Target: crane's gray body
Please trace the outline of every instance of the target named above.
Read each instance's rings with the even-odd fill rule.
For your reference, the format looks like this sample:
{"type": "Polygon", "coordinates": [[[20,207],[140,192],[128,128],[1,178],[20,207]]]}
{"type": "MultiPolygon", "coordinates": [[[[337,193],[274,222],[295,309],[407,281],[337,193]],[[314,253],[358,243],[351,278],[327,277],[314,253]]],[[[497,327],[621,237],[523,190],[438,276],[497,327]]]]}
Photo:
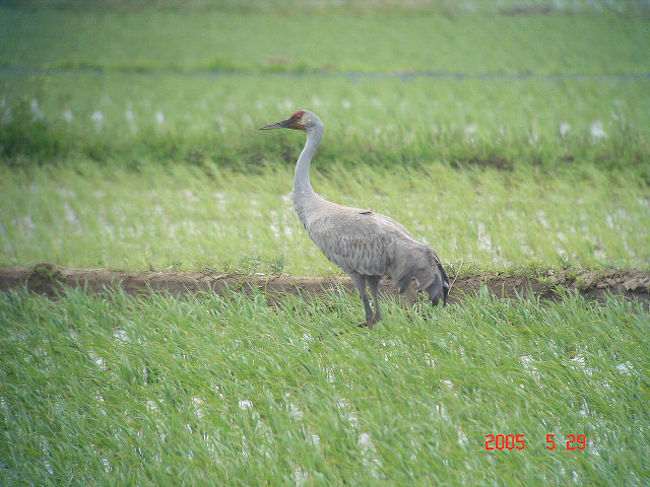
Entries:
{"type": "Polygon", "coordinates": [[[333,203],[316,195],[311,198],[304,198],[294,203],[294,208],[310,237],[327,258],[349,274],[356,273],[366,276],[390,276],[393,280],[395,288],[403,292],[408,286],[413,278],[417,279],[418,290],[425,289],[434,283],[440,271],[437,266],[439,259],[433,250],[416,240],[405,227],[387,216],[372,211],[347,207],[333,203]]]}
{"type": "Polygon", "coordinates": [[[377,294],[379,281],[385,276],[391,276],[398,292],[404,292],[414,278],[418,283],[417,289],[426,291],[435,306],[441,297],[444,304],[450,287],[449,280],[436,253],[429,247],[417,241],[405,227],[387,216],[368,210],[346,207],[326,200],[315,192],[310,184],[309,171],[311,160],[324,132],[322,123],[316,115],[306,110],[297,113],[290,119],[263,128],[295,128],[307,132],[307,140],[296,166],[293,190],[291,196],[296,213],[313,241],[328,259],[343,269],[352,279],[359,291],[364,303],[366,314],[366,321],[363,325],[370,327],[381,318],[377,294]],[[371,309],[366,291],[366,283],[370,286],[374,298],[375,312],[371,309]]]}

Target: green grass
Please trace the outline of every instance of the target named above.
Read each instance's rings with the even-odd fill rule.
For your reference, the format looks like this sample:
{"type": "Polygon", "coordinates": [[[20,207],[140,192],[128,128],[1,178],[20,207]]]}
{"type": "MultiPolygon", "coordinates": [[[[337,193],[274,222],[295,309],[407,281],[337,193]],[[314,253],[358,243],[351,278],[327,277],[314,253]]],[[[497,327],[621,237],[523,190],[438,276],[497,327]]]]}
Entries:
{"type": "Polygon", "coordinates": [[[390,165],[441,159],[454,162],[488,161],[511,165],[523,162],[555,166],[571,159],[636,170],[634,175],[650,180],[643,161],[647,156],[646,127],[650,125],[647,75],[650,65],[646,20],[642,16],[586,15],[444,15],[438,11],[424,12],[371,10],[358,16],[334,9],[262,12],[226,10],[133,12],[3,9],[0,24],[6,40],[0,47],[0,64],[10,67],[0,72],[0,153],[12,164],[50,161],[80,153],[95,160],[138,160],[143,158],[199,163],[206,159],[242,168],[287,156],[287,138],[265,142],[251,129],[301,108],[313,108],[326,122],[329,143],[321,158],[325,161],[364,155],[363,163],[390,165]],[[356,77],[349,71],[364,73],[450,72],[480,76],[461,80],[450,77],[356,77]],[[523,74],[531,77],[480,78],[490,73],[523,74]],[[571,78],[573,74],[591,74],[595,77],[571,78]],[[106,74],[82,71],[90,66],[106,74]],[[593,137],[604,130],[606,141],[593,137]],[[217,69],[219,76],[200,74],[217,69]],[[634,76],[630,78],[607,77],[618,74],[634,76]]]}
{"type": "Polygon", "coordinates": [[[294,78],[280,75],[202,77],[177,75],[95,74],[58,74],[38,77],[4,73],[0,109],[0,152],[11,165],[51,162],[78,154],[103,162],[111,158],[111,164],[151,159],[163,162],[199,164],[206,160],[245,170],[281,159],[293,162],[300,145],[295,136],[260,134],[255,128],[285,117],[300,108],[310,108],[323,118],[327,133],[319,159],[321,165],[333,159],[386,166],[413,165],[432,160],[513,166],[524,162],[553,169],[573,161],[594,163],[599,166],[634,170],[633,176],[650,180],[646,163],[648,143],[644,128],[650,125],[650,99],[647,95],[648,80],[467,80],[417,78],[412,80],[327,78],[317,75],[294,78]]]}
{"type": "Polygon", "coordinates": [[[1,134],[5,141],[5,167],[1,168],[0,263],[7,265],[50,261],[63,265],[119,268],[194,269],[301,274],[327,274],[336,271],[306,237],[286,198],[291,188],[293,165],[305,139],[299,133],[261,133],[256,128],[278,120],[300,107],[312,107],[326,123],[326,135],[313,167],[315,189],[333,201],[388,213],[438,249],[444,260],[468,268],[540,267],[650,267],[648,185],[650,180],[647,139],[642,128],[650,126],[647,81],[501,80],[363,79],[266,76],[204,78],[195,76],[115,74],[105,76],[60,74],[25,82],[25,75],[6,75],[7,110],[19,100],[1,134]],[[597,138],[599,126],[607,135],[597,138]]]}
{"type": "Polygon", "coordinates": [[[615,299],[598,306],[569,294],[557,303],[497,300],[484,293],[457,306],[419,314],[393,303],[386,307],[386,318],[374,333],[352,327],[360,312],[357,298],[337,295],[310,302],[289,298],[278,307],[267,307],[263,296],[204,296],[182,299],[154,296],[134,300],[115,293],[100,297],[69,289],[56,301],[22,292],[0,294],[0,316],[4,325],[0,346],[0,405],[3,439],[0,443],[0,482],[4,485],[173,485],[563,485],[642,485],[648,480],[647,403],[648,342],[650,317],[644,307],[615,299]],[[485,451],[486,434],[524,434],[525,450],[485,451]],[[586,434],[588,445],[585,450],[567,451],[566,435],[586,434]],[[557,449],[545,449],[547,434],[556,434],[557,449]]]}
{"type": "MultiPolygon", "coordinates": [[[[371,208],[396,218],[438,250],[445,261],[469,269],[516,267],[650,267],[648,185],[650,178],[646,129],[650,124],[650,100],[647,79],[605,79],[527,78],[465,79],[416,77],[411,79],[256,73],[209,76],[166,73],[58,73],[34,76],[4,72],[0,137],[3,166],[0,170],[0,263],[7,265],[50,261],[63,265],[119,268],[194,269],[324,275],[336,271],[309,241],[286,201],[291,185],[293,165],[304,141],[298,133],[266,133],[255,130],[304,107],[316,110],[326,125],[326,136],[314,162],[314,185],[325,196],[340,203],[371,208]]],[[[623,38],[619,47],[634,53],[638,46],[623,38]]],[[[480,71],[490,72],[492,64],[486,58],[480,71]]],[[[328,17],[316,16],[325,25],[328,17]]]]}
{"type": "MultiPolygon", "coordinates": [[[[5,265],[28,264],[43,260],[67,266],[130,269],[176,269],[284,273],[299,275],[322,275],[338,271],[311,242],[292,209],[288,197],[292,182],[292,165],[264,168],[257,174],[243,174],[215,166],[207,173],[193,166],[146,164],[136,171],[118,166],[99,168],[93,162],[77,162],[68,166],[47,167],[26,171],[0,170],[0,192],[4,201],[0,213],[0,263],[5,265]]],[[[433,244],[445,261],[466,269],[500,269],[534,264],[540,267],[650,267],[650,253],[647,223],[650,216],[646,189],[622,175],[615,176],[588,166],[583,170],[549,174],[530,168],[508,172],[486,168],[459,170],[442,163],[432,163],[419,169],[376,169],[363,165],[352,167],[333,163],[325,171],[315,170],[313,185],[326,197],[350,206],[370,207],[400,220],[419,238],[433,244]]]]}
{"type": "Polygon", "coordinates": [[[258,150],[277,148],[276,144],[260,145],[249,133],[259,122],[307,106],[323,115],[340,158],[360,150],[388,161],[442,157],[470,161],[486,155],[504,159],[546,160],[553,154],[581,159],[585,150],[594,158],[633,160],[648,154],[643,129],[649,125],[648,75],[650,44],[644,16],[590,15],[446,15],[437,10],[425,12],[371,10],[353,15],[333,8],[310,11],[237,12],[232,9],[119,11],[2,9],[0,25],[5,40],[0,46],[0,64],[10,68],[0,72],[1,152],[9,158],[24,154],[47,159],[79,151],[98,160],[110,155],[195,160],[206,156],[233,165],[243,158],[233,148],[243,143],[258,150]],[[420,72],[529,75],[533,78],[462,79],[448,78],[355,78],[350,72],[386,74],[420,72]],[[602,126],[610,139],[605,150],[588,151],[593,126],[602,126]],[[479,148],[466,143],[468,127],[479,148]],[[560,126],[569,127],[568,135],[559,138],[560,126]],[[638,76],[630,79],[606,77],[617,74],[638,76]],[[592,74],[595,78],[570,78],[575,74],[592,74]],[[74,69],[96,68],[106,75],[74,69]],[[200,75],[216,69],[221,76],[200,75]],[[156,122],[160,113],[165,119],[162,127],[156,122]],[[53,75],[41,74],[54,67],[53,75]],[[531,137],[537,147],[528,148],[531,137]]]}
{"type": "Polygon", "coordinates": [[[209,70],[276,71],[302,72],[327,71],[397,72],[414,70],[471,73],[646,73],[650,62],[650,42],[647,35],[647,19],[641,16],[593,15],[574,16],[565,14],[512,16],[494,15],[444,15],[426,12],[400,13],[378,11],[355,14],[334,9],[319,11],[265,11],[240,13],[224,11],[192,12],[146,10],[142,12],[112,12],[37,10],[16,10],[4,8],[0,17],[0,31],[6,32],[0,51],[0,64],[35,67],[95,67],[110,70],[168,69],[183,71],[209,70]]]}
{"type": "Polygon", "coordinates": [[[324,0],[320,2],[304,2],[300,0],[285,0],[271,3],[260,0],[108,0],[101,2],[87,2],[83,0],[4,0],[3,5],[24,10],[48,9],[105,13],[110,12],[130,13],[143,11],[198,12],[202,13],[219,12],[249,13],[256,12],[294,12],[307,13],[340,12],[345,11],[357,13],[382,12],[405,13],[437,13],[453,17],[464,14],[543,15],[553,12],[558,12],[574,14],[595,13],[646,14],[648,10],[647,0],[497,0],[470,0],[459,3],[454,0],[423,0],[405,3],[398,0],[324,0]]]}

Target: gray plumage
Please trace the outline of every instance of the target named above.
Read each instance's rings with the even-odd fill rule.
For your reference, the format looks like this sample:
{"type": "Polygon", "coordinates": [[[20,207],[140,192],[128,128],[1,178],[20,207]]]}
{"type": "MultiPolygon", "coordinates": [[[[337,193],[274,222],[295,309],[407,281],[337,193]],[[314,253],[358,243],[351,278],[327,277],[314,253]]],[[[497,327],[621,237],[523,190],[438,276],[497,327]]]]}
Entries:
{"type": "Polygon", "coordinates": [[[358,289],[365,307],[366,321],[359,326],[371,326],[381,319],[378,297],[378,284],[384,276],[391,276],[394,282],[394,288],[401,293],[407,289],[414,278],[417,282],[417,289],[426,291],[432,304],[437,305],[441,297],[445,305],[450,286],[448,277],[436,253],[429,247],[417,241],[405,227],[387,216],[368,210],[347,207],[327,201],[315,192],[310,184],[309,171],[311,160],[324,132],[323,124],[317,116],[311,112],[305,110],[294,113],[289,119],[262,128],[262,130],[288,128],[305,131],[308,138],[296,166],[293,190],[291,196],[296,213],[313,241],[328,259],[343,269],[351,278],[358,289]],[[366,290],[367,285],[373,296],[375,311],[371,308],[366,290]]]}

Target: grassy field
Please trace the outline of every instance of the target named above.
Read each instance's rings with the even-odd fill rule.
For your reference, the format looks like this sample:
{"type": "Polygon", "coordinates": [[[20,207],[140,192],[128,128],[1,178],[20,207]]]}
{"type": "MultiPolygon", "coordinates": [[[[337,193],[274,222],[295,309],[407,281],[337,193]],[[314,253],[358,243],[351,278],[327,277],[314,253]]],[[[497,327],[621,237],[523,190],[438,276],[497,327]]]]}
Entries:
{"type": "Polygon", "coordinates": [[[291,188],[293,165],[304,141],[301,133],[260,133],[256,128],[285,117],[299,107],[311,107],[326,123],[326,137],[314,163],[314,186],[328,199],[389,214],[438,249],[444,260],[469,268],[540,267],[650,267],[648,183],[650,172],[644,127],[650,126],[646,80],[550,80],[350,79],[342,78],[226,75],[214,78],[182,75],[94,74],[54,74],[22,85],[25,75],[7,74],[6,100],[26,100],[9,114],[13,118],[4,128],[5,163],[0,169],[1,210],[0,263],[13,265],[45,260],[68,266],[106,266],[111,268],[202,269],[321,274],[335,271],[306,237],[286,200],[291,188]]]}
{"type": "MultiPolygon", "coordinates": [[[[650,268],[650,147],[650,44],[647,2],[464,2],[461,9],[446,1],[421,2],[404,9],[391,0],[305,6],[289,0],[266,11],[257,2],[171,2],[155,9],[150,1],[89,3],[31,0],[0,5],[0,265],[27,265],[44,261],[74,267],[326,275],[340,272],[314,248],[289,206],[293,166],[304,141],[300,133],[262,133],[255,129],[308,107],[320,115],[327,129],[312,170],[314,187],[329,200],[388,213],[438,250],[444,263],[464,272],[490,270],[527,273],[554,268],[650,268]]],[[[371,333],[353,328],[361,309],[357,298],[338,293],[305,300],[289,297],[276,307],[267,307],[264,296],[126,297],[116,292],[101,297],[71,289],[54,301],[20,291],[0,295],[0,485],[646,485],[650,476],[648,437],[648,306],[617,300],[593,304],[568,293],[556,302],[493,299],[486,292],[447,309],[408,308],[388,300],[385,320],[371,333]],[[487,434],[525,434],[525,450],[485,451],[487,434]],[[566,450],[567,435],[586,435],[585,450],[566,450]],[[548,434],[556,434],[556,450],[545,449],[548,434]]]]}
{"type": "Polygon", "coordinates": [[[352,14],[348,11],[301,12],[293,11],[239,13],[228,11],[198,12],[187,11],[181,15],[176,11],[117,12],[113,13],[6,10],[0,22],[7,35],[0,50],[3,65],[31,67],[94,67],[106,70],[154,70],[195,71],[218,70],[301,72],[328,71],[390,72],[421,71],[476,73],[645,73],[650,60],[647,21],[643,16],[587,15],[576,17],[561,12],[551,15],[524,15],[513,20],[512,16],[443,15],[425,12],[407,12],[398,16],[389,11],[352,14]],[[531,43],[531,38],[544,41],[531,43]]]}
{"type": "Polygon", "coordinates": [[[482,295],[451,308],[422,316],[391,303],[379,332],[371,333],[348,326],[359,314],[357,299],[332,294],[326,301],[289,298],[278,308],[268,307],[262,294],[252,298],[204,296],[184,300],[157,296],[136,300],[117,293],[101,299],[76,289],[54,302],[20,292],[0,296],[3,337],[0,341],[0,407],[4,439],[0,444],[0,480],[3,485],[262,485],[644,485],[648,479],[650,453],[647,438],[648,309],[615,300],[595,307],[570,294],[562,302],[542,304],[533,300],[505,301],[482,295]],[[486,451],[487,434],[524,434],[525,448],[486,451]],[[567,435],[586,435],[586,449],[567,450],[567,435]],[[555,434],[556,449],[546,449],[548,434],[555,434]]]}
{"type": "MultiPolygon", "coordinates": [[[[200,270],[279,273],[298,275],[325,275],[337,271],[311,242],[291,208],[289,197],[293,170],[287,164],[244,175],[212,166],[211,178],[194,166],[174,165],[164,169],[153,163],[142,165],[138,171],[78,163],[73,168],[56,166],[27,171],[4,171],[1,185],[6,199],[2,212],[11,216],[0,239],[4,265],[50,261],[61,265],[121,269],[200,270]]],[[[476,168],[458,171],[441,162],[415,170],[406,168],[380,169],[332,164],[314,179],[314,186],[329,198],[349,205],[371,207],[407,223],[415,236],[435,246],[447,262],[464,271],[564,267],[602,268],[607,266],[648,268],[648,222],[650,214],[646,192],[621,174],[614,176],[593,168],[576,172],[561,171],[561,176],[529,168],[505,173],[497,169],[476,168]]]]}

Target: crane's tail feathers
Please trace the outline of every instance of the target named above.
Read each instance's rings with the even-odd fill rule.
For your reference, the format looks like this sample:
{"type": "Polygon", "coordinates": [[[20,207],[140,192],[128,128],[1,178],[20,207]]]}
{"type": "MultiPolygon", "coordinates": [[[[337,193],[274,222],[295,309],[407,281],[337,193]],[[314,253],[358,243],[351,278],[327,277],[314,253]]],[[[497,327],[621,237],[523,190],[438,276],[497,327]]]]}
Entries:
{"type": "Polygon", "coordinates": [[[426,265],[411,268],[396,280],[393,288],[402,294],[409,286],[413,279],[417,279],[417,291],[425,290],[429,296],[431,302],[434,306],[438,304],[442,297],[443,305],[446,305],[448,295],[450,291],[451,287],[449,278],[443,266],[435,254],[432,251],[428,256],[428,265],[426,265]]]}
{"type": "Polygon", "coordinates": [[[433,306],[437,306],[441,298],[445,307],[450,288],[448,276],[440,264],[439,264],[434,280],[425,290],[426,291],[433,306]]]}
{"type": "Polygon", "coordinates": [[[436,253],[431,251],[429,256],[431,267],[428,273],[429,280],[418,279],[420,285],[418,289],[425,289],[429,296],[432,304],[436,307],[441,297],[443,301],[443,307],[447,302],[447,297],[450,291],[451,287],[449,278],[436,253]]]}
{"type": "Polygon", "coordinates": [[[434,282],[429,285],[425,290],[429,296],[429,298],[433,306],[437,306],[441,297],[443,298],[443,304],[445,301],[444,290],[442,284],[442,280],[439,274],[436,274],[434,282]]]}

